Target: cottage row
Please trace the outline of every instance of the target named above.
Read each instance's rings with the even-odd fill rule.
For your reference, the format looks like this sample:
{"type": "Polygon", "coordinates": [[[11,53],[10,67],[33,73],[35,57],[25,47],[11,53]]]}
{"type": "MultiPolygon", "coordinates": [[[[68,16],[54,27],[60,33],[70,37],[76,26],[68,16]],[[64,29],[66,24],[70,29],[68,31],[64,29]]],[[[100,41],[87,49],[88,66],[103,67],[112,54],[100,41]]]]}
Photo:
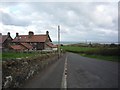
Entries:
{"type": "Polygon", "coordinates": [[[29,30],[28,35],[19,35],[19,33],[16,33],[16,37],[13,39],[10,34],[10,33],[9,31],[7,35],[2,35],[1,33],[0,38],[0,49],[2,49],[4,51],[12,50],[17,51],[23,51],[38,50],[57,50],[57,46],[53,44],[51,39],[49,35],[49,33],[50,32],[46,31],[46,34],[34,35],[34,32],[30,31],[29,30]]]}

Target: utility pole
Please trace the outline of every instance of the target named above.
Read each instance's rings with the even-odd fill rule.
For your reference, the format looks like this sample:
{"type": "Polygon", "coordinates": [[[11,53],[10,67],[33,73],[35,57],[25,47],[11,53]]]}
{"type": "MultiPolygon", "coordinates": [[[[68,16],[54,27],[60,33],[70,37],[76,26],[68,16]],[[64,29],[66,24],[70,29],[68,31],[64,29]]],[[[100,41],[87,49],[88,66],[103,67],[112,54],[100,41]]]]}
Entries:
{"type": "Polygon", "coordinates": [[[60,56],[60,26],[58,24],[58,59],[60,56]]]}
{"type": "Polygon", "coordinates": [[[87,45],[87,41],[86,39],[86,43],[87,45]]]}

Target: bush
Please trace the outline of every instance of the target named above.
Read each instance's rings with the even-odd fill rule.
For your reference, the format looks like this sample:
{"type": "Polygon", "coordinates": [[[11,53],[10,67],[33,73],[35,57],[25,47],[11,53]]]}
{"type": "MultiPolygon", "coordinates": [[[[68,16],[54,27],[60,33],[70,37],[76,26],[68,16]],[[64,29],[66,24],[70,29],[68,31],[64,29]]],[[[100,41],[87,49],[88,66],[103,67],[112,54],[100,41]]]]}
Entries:
{"type": "Polygon", "coordinates": [[[117,56],[119,54],[119,50],[116,48],[117,49],[113,48],[115,49],[107,48],[109,49],[105,48],[101,48],[96,50],[92,50],[85,52],[85,53],[89,55],[89,54],[92,55],[102,55],[106,56],[105,55],[107,56],[110,55],[108,56],[112,55],[117,56]]]}
{"type": "Polygon", "coordinates": [[[108,56],[112,55],[113,56],[114,55],[115,56],[119,55],[120,47],[119,49],[116,47],[112,48],[114,47],[98,47],[100,48],[96,47],[85,47],[71,46],[65,46],[61,47],[62,49],[67,51],[70,52],[83,54],[94,55],[105,55],[103,56],[108,55],[106,56],[110,55],[108,56]]]}

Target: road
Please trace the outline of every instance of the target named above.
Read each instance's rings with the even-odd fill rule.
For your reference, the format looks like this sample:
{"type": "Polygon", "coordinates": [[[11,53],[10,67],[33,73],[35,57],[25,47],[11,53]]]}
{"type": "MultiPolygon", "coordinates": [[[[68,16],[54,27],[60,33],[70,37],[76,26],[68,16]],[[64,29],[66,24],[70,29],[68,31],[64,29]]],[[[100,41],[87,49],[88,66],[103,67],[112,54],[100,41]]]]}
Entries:
{"type": "Polygon", "coordinates": [[[67,80],[68,84],[68,88],[114,88],[118,87],[118,64],[114,62],[100,60],[92,59],[80,56],[76,54],[70,53],[68,55],[68,76],[67,80]]]}
{"type": "Polygon", "coordinates": [[[56,62],[52,65],[47,68],[43,71],[27,82],[25,84],[22,88],[60,88],[61,86],[63,72],[64,68],[64,64],[66,56],[65,54],[62,58],[61,58],[56,62]]]}
{"type": "Polygon", "coordinates": [[[118,63],[109,61],[99,60],[83,57],[77,54],[72,53],[68,53],[65,55],[59,60],[52,65],[47,68],[43,71],[30,80],[25,83],[23,87],[24,88],[61,88],[63,83],[64,84],[65,84],[65,87],[70,88],[117,88],[118,86],[118,63]],[[65,75],[64,74],[64,70],[66,66],[67,71],[65,75]],[[67,78],[68,79],[63,79],[65,76],[66,74],[67,78]],[[66,62],[67,64],[64,63],[66,62]],[[66,84],[64,83],[66,82],[66,84]]]}

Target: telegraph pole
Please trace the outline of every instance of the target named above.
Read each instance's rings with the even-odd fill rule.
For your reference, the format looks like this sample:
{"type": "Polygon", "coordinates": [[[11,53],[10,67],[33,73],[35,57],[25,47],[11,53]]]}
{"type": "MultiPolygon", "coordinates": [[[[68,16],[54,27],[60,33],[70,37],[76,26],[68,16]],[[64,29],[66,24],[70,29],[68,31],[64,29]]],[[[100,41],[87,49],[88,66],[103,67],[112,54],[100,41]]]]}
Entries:
{"type": "Polygon", "coordinates": [[[58,24],[58,59],[60,56],[60,26],[58,24]]]}

